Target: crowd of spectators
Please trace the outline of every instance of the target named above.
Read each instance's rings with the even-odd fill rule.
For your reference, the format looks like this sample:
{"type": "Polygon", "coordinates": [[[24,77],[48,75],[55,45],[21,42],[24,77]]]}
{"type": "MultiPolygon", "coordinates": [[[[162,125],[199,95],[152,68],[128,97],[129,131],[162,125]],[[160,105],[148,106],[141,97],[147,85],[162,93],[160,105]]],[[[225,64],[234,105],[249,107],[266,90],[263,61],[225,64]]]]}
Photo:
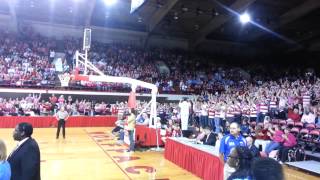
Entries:
{"type": "MultiPolygon", "coordinates": [[[[220,146],[219,142],[223,136],[229,135],[237,127],[241,136],[246,137],[246,141],[248,148],[252,153],[252,157],[269,156],[277,159],[280,163],[297,159],[304,160],[303,155],[297,158],[298,150],[291,154],[289,151],[295,149],[309,149],[313,152],[319,149],[320,145],[320,109],[318,104],[319,92],[318,87],[319,79],[313,84],[307,81],[294,81],[282,80],[281,83],[274,82],[264,83],[259,86],[250,86],[244,91],[237,91],[231,88],[225,92],[214,94],[206,94],[199,96],[195,96],[189,100],[190,105],[189,132],[184,134],[181,130],[181,117],[179,103],[170,103],[158,104],[158,113],[163,131],[161,141],[166,142],[167,137],[179,137],[184,136],[195,139],[197,143],[215,146],[220,146]],[[234,123],[238,125],[232,129],[230,125],[234,123]]],[[[138,117],[138,123],[147,125],[144,120],[148,121],[148,112],[141,118],[138,117]]],[[[144,108],[139,106],[138,111],[144,108]]]]}
{"type": "Polygon", "coordinates": [[[0,36],[0,84],[4,86],[26,86],[30,85],[39,86],[53,85],[55,82],[55,69],[53,65],[49,63],[48,54],[50,49],[55,47],[55,42],[48,39],[34,34],[30,31],[26,30],[24,35],[21,34],[20,36],[6,32],[0,31],[1,35],[0,36]]]}
{"type": "MultiPolygon", "coordinates": [[[[280,162],[288,161],[289,150],[302,143],[304,147],[308,146],[314,150],[319,149],[320,133],[320,108],[318,104],[320,97],[320,80],[313,71],[289,74],[278,72],[279,76],[275,76],[269,68],[268,72],[273,75],[266,74],[260,69],[259,73],[252,69],[238,68],[230,66],[213,64],[208,58],[189,54],[185,52],[159,49],[141,49],[131,45],[117,44],[105,44],[93,42],[89,54],[89,58],[92,63],[107,75],[128,77],[156,84],[162,93],[171,93],[196,94],[190,101],[189,138],[194,138],[198,143],[215,146],[221,141],[223,136],[230,134],[230,125],[236,123],[242,136],[247,137],[248,150],[238,147],[231,152],[231,156],[243,156],[253,158],[259,156],[272,156],[272,151],[279,150],[277,157],[280,162]],[[157,62],[164,62],[169,69],[169,72],[161,73],[157,66],[157,62]]],[[[0,86],[57,88],[57,73],[54,63],[55,52],[59,52],[59,44],[63,44],[62,50],[65,54],[64,67],[64,72],[71,73],[74,62],[75,51],[81,49],[81,39],[66,38],[61,42],[51,38],[46,38],[36,34],[30,29],[26,28],[20,35],[0,31],[0,86]]],[[[53,115],[60,107],[64,106],[70,115],[105,115],[116,114],[120,117],[115,131],[119,131],[124,128],[124,116],[127,110],[127,103],[109,104],[105,102],[94,102],[89,99],[78,100],[71,97],[57,96],[53,95],[48,99],[44,99],[39,95],[30,95],[24,98],[0,98],[0,115],[24,116],[53,115]]],[[[168,137],[182,137],[179,103],[158,103],[157,112],[159,126],[163,129],[161,140],[165,142],[168,137]]],[[[106,91],[123,91],[131,88],[127,85],[112,83],[71,81],[69,85],[73,88],[82,88],[106,91]]],[[[150,109],[146,107],[146,111],[137,117],[137,124],[148,125],[149,121],[150,109]]],[[[248,163],[244,163],[242,168],[242,164],[235,166],[235,172],[232,177],[238,174],[245,174],[245,179],[251,175],[244,171],[248,163]]],[[[136,110],[140,113],[145,107],[147,102],[138,102],[136,110]]],[[[146,90],[136,89],[141,92],[146,90]]]]}
{"type": "Polygon", "coordinates": [[[70,96],[64,97],[64,95],[57,96],[53,94],[47,99],[41,98],[41,94],[37,95],[33,94],[34,95],[30,94],[26,97],[20,98],[0,98],[0,116],[49,116],[53,115],[57,112],[60,107],[64,107],[69,114],[74,116],[81,115],[93,116],[98,115],[116,115],[121,107],[125,105],[125,103],[111,104],[102,101],[100,102],[87,99],[75,99],[70,96]]]}
{"type": "MultiPolygon", "coordinates": [[[[128,77],[156,84],[159,88],[159,93],[167,93],[200,94],[206,92],[213,93],[231,90],[244,91],[249,88],[257,86],[279,84],[285,81],[293,82],[300,81],[294,85],[314,84],[317,79],[314,74],[310,75],[306,78],[303,71],[289,73],[286,69],[279,71],[271,69],[266,70],[260,67],[250,66],[240,68],[225,64],[218,63],[211,57],[207,57],[194,54],[179,50],[167,50],[159,48],[155,48],[143,49],[135,46],[118,43],[105,44],[93,41],[89,53],[89,60],[107,75],[128,77]],[[159,62],[168,67],[168,71],[161,71],[159,67],[159,62]],[[311,82],[300,82],[307,79],[311,82]]],[[[63,71],[71,74],[74,66],[75,52],[81,49],[81,39],[77,39],[70,37],[66,37],[62,40],[57,40],[53,38],[47,38],[35,33],[31,28],[25,27],[20,30],[18,34],[2,31],[0,37],[0,86],[58,88],[60,85],[58,74],[64,72],[57,72],[55,65],[55,56],[58,52],[64,53],[63,66],[63,71]]],[[[128,85],[116,83],[90,82],[82,81],[71,81],[68,88],[108,91],[127,91],[131,89],[128,85]]],[[[138,88],[137,92],[143,92],[147,90],[138,88]]]]}

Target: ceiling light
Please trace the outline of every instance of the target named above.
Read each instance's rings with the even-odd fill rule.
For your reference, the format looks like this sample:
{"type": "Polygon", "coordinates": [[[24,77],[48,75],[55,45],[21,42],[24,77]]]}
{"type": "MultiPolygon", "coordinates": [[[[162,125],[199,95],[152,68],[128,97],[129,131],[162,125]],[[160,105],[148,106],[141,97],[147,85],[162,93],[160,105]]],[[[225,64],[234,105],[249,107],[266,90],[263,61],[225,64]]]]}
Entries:
{"type": "Polygon", "coordinates": [[[245,13],[239,16],[239,18],[240,22],[244,24],[245,24],[251,21],[251,18],[249,14],[245,13]]]}
{"type": "Polygon", "coordinates": [[[176,12],[175,11],[173,19],[176,20],[178,20],[179,16],[178,18],[178,13],[176,12]]]}
{"type": "Polygon", "coordinates": [[[112,6],[117,3],[117,0],[104,0],[104,4],[107,6],[112,6]]]}

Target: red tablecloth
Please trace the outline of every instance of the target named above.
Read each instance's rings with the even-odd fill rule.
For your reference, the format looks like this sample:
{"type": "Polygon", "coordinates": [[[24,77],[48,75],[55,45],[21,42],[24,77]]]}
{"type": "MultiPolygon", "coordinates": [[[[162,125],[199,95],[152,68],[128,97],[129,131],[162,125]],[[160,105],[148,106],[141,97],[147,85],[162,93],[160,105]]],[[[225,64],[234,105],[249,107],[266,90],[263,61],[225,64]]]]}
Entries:
{"type": "Polygon", "coordinates": [[[188,171],[205,180],[223,180],[223,165],[218,157],[208,153],[189,146],[183,144],[178,142],[171,139],[167,139],[165,146],[165,158],[188,171]]]}
{"type": "MultiPolygon", "coordinates": [[[[148,126],[136,125],[135,134],[135,142],[140,146],[144,147],[148,147],[157,146],[157,140],[156,133],[156,129],[147,127],[148,126]]],[[[158,134],[159,142],[159,146],[163,146],[164,145],[162,141],[161,140],[160,129],[157,130],[158,134]]]]}
{"type": "MultiPolygon", "coordinates": [[[[32,124],[34,128],[49,127],[57,124],[57,121],[55,117],[50,116],[30,117],[8,116],[3,116],[1,117],[0,118],[0,128],[14,128],[18,123],[23,122],[28,122],[32,124]]],[[[111,127],[115,125],[115,121],[117,120],[117,116],[94,116],[96,117],[88,116],[70,116],[66,123],[67,128],[68,127],[111,127]]]]}

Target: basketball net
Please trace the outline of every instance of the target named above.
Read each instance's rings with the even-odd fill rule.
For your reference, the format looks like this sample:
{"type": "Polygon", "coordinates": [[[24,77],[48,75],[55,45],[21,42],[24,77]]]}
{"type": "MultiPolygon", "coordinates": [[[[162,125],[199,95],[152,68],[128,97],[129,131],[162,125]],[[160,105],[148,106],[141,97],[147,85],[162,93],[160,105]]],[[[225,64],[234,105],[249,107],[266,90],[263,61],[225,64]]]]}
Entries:
{"type": "Polygon", "coordinates": [[[70,79],[71,79],[70,76],[70,74],[66,73],[62,74],[59,74],[58,76],[61,83],[61,86],[64,87],[68,87],[70,79]]]}

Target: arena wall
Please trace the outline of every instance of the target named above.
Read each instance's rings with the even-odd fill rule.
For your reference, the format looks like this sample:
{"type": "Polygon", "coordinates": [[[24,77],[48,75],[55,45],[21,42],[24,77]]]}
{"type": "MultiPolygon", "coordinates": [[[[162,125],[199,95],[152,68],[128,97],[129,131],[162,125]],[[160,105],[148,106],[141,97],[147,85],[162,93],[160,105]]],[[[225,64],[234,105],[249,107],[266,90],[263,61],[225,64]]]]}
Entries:
{"type": "MultiPolygon", "coordinates": [[[[47,100],[49,99],[47,98],[53,94],[57,95],[55,96],[64,95],[65,98],[66,97],[70,95],[75,99],[86,99],[92,101],[104,101],[110,103],[114,103],[118,101],[118,102],[127,101],[129,96],[129,93],[106,92],[98,91],[91,91],[69,90],[60,90],[38,89],[30,89],[8,88],[0,88],[0,97],[9,99],[10,98],[18,98],[20,99],[28,96],[28,94],[36,93],[37,94],[42,94],[42,98],[40,99],[47,100]]],[[[193,97],[190,95],[179,95],[163,94],[159,94],[157,97],[157,102],[169,102],[178,101],[186,97],[190,99],[193,97]]],[[[136,96],[137,100],[146,101],[150,101],[151,99],[151,94],[145,93],[137,93],[136,96]]]]}

